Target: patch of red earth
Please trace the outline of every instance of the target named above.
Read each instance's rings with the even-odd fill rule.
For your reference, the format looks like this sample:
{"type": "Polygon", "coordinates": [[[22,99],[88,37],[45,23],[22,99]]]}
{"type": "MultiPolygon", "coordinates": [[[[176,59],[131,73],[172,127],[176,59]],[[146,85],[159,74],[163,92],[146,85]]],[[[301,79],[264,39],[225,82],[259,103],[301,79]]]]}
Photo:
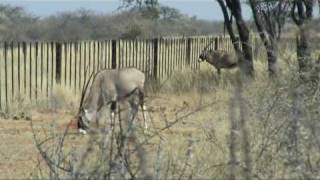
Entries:
{"type": "MultiPolygon", "coordinates": [[[[0,119],[0,179],[20,179],[33,172],[39,160],[43,163],[42,158],[39,158],[40,155],[34,144],[35,143],[33,138],[31,125],[31,121],[21,120],[5,119],[0,119]]],[[[50,127],[55,127],[56,132],[63,134],[66,128],[68,127],[68,135],[65,144],[71,145],[75,145],[79,144],[83,141],[82,136],[78,136],[77,129],[77,122],[75,118],[71,115],[66,113],[58,112],[59,113],[35,114],[32,117],[32,122],[34,129],[35,133],[43,137],[46,132],[47,134],[50,127]]]]}
{"type": "MultiPolygon", "coordinates": [[[[48,127],[52,125],[59,128],[56,129],[63,131],[69,126],[69,130],[74,131],[77,129],[77,119],[71,116],[72,115],[63,114],[52,113],[48,114],[38,114],[32,117],[32,123],[35,128],[36,132],[39,128],[39,126],[48,127]]],[[[27,132],[32,130],[31,125],[31,121],[21,120],[5,119],[7,120],[1,119],[0,120],[0,134],[18,134],[27,132]]]]}

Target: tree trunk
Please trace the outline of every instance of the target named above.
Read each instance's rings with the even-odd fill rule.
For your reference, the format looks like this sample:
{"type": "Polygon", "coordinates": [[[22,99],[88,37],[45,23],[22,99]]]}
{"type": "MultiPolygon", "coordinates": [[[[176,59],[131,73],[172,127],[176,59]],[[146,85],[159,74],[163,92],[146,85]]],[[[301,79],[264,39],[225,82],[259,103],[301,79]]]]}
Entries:
{"type": "Polygon", "coordinates": [[[217,0],[222,10],[224,17],[225,25],[228,31],[232,41],[234,48],[236,52],[239,57],[239,65],[240,69],[244,74],[249,76],[250,77],[254,77],[254,70],[252,54],[252,49],[250,40],[250,32],[244,20],[243,21],[242,13],[241,4],[239,0],[227,0],[225,1],[221,0],[217,0]],[[242,49],[240,49],[237,45],[238,42],[235,35],[233,30],[231,17],[234,17],[239,35],[241,44],[242,45],[242,49]],[[228,9],[230,10],[230,17],[229,14],[227,8],[228,9]]]}
{"type": "Polygon", "coordinates": [[[240,40],[242,41],[242,49],[244,58],[240,60],[241,69],[245,74],[250,76],[253,77],[254,77],[254,70],[252,54],[252,48],[248,38],[244,40],[240,40]]]}
{"type": "Polygon", "coordinates": [[[297,46],[297,54],[299,70],[302,80],[306,80],[310,79],[311,73],[312,62],[311,61],[311,53],[310,51],[308,42],[309,38],[309,22],[311,21],[312,17],[314,1],[312,0],[307,1],[303,1],[295,0],[292,7],[291,12],[291,16],[296,25],[298,26],[299,30],[297,34],[296,42],[297,46]],[[297,9],[297,14],[296,12],[297,9]]]}
{"type": "MultiPolygon", "coordinates": [[[[266,49],[267,53],[268,66],[269,76],[274,77],[277,75],[278,71],[277,58],[278,60],[278,42],[280,38],[281,33],[281,29],[284,25],[280,23],[284,21],[283,17],[285,17],[286,12],[280,10],[284,10],[287,2],[282,2],[275,7],[274,6],[270,9],[263,6],[256,0],[249,0],[250,4],[253,14],[254,21],[256,25],[259,35],[266,49]],[[270,15],[268,16],[264,14],[270,15]]],[[[274,3],[272,2],[263,1],[268,5],[274,3]]]]}
{"type": "Polygon", "coordinates": [[[250,40],[250,33],[242,17],[238,17],[237,20],[237,26],[239,34],[240,40],[242,46],[242,50],[243,58],[240,58],[240,66],[242,71],[247,75],[254,77],[254,71],[252,53],[252,48],[250,40]]]}
{"type": "Polygon", "coordinates": [[[308,40],[309,40],[308,34],[308,30],[306,26],[307,25],[301,25],[300,27],[299,25],[299,30],[297,36],[297,55],[299,68],[299,72],[302,73],[303,76],[307,75],[306,73],[310,72],[311,68],[311,52],[310,52],[308,40]]]}
{"type": "Polygon", "coordinates": [[[277,75],[278,71],[278,62],[277,64],[278,50],[277,43],[273,40],[271,40],[271,42],[269,46],[266,46],[267,54],[268,66],[269,76],[271,77],[275,77],[277,75]]]}
{"type": "Polygon", "coordinates": [[[247,75],[254,77],[254,70],[252,54],[252,48],[250,40],[250,32],[244,20],[243,19],[241,11],[241,6],[230,6],[231,8],[235,8],[231,11],[233,11],[236,21],[237,28],[239,33],[240,40],[242,45],[242,50],[243,58],[244,59],[240,58],[240,67],[243,72],[247,75]]]}

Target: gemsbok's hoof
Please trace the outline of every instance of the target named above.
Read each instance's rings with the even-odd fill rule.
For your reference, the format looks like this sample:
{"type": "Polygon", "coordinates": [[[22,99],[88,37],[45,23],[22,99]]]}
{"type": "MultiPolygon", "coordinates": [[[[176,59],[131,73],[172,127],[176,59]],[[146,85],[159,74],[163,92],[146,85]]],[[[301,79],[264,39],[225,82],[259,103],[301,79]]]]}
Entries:
{"type": "Polygon", "coordinates": [[[142,107],[143,111],[147,111],[147,108],[144,104],[142,107]]]}
{"type": "Polygon", "coordinates": [[[80,135],[81,134],[86,135],[87,133],[87,131],[81,128],[79,130],[80,135]]]}

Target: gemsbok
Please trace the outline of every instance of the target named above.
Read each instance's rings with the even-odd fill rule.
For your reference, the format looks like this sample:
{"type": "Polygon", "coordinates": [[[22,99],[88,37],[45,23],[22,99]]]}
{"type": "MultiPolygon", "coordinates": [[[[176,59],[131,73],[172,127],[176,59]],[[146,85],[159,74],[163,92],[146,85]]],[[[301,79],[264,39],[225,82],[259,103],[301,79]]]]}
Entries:
{"type": "Polygon", "coordinates": [[[92,73],[89,79],[84,86],[82,91],[79,110],[78,115],[78,131],[85,135],[90,128],[90,123],[97,122],[97,115],[102,107],[109,106],[110,104],[111,114],[111,118],[114,118],[114,114],[116,109],[116,103],[122,101],[127,101],[130,106],[131,115],[135,115],[138,111],[140,104],[144,118],[144,125],[147,129],[147,124],[145,119],[144,112],[145,108],[144,103],[144,89],[145,77],[144,73],[139,70],[135,68],[126,68],[122,69],[110,69],[102,70],[94,75],[94,77],[92,73]],[[91,87],[88,89],[89,84],[92,78],[91,87]]]}
{"type": "Polygon", "coordinates": [[[207,48],[205,48],[201,53],[199,57],[199,61],[202,62],[202,61],[206,61],[212,65],[216,68],[219,75],[221,74],[221,69],[230,69],[235,67],[238,66],[238,58],[232,53],[220,50],[207,50],[207,48]]]}

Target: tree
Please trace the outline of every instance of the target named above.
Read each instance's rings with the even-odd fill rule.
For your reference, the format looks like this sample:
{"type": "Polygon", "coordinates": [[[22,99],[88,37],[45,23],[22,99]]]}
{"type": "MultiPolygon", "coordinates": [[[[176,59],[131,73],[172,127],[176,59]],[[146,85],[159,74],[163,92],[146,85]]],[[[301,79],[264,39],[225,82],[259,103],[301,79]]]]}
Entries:
{"type": "Polygon", "coordinates": [[[133,10],[137,10],[142,13],[143,16],[148,17],[152,19],[158,19],[160,16],[160,6],[158,2],[158,0],[121,0],[122,4],[122,6],[118,8],[130,8],[133,10]]]}
{"type": "Polygon", "coordinates": [[[234,48],[236,52],[239,57],[240,67],[242,71],[243,72],[247,75],[251,76],[252,78],[254,75],[254,70],[252,54],[252,48],[250,40],[249,42],[250,36],[250,32],[246,23],[243,18],[242,14],[242,10],[240,0],[217,0],[220,6],[224,16],[224,22],[232,41],[234,48]],[[235,34],[234,31],[232,24],[233,24],[233,16],[235,19],[236,27],[239,34],[239,39],[242,46],[242,50],[238,45],[238,39],[235,34]]]}
{"type": "MultiPolygon", "coordinates": [[[[30,40],[30,37],[26,37],[24,32],[30,32],[35,31],[36,24],[35,24],[38,20],[39,19],[35,17],[26,13],[24,9],[20,7],[16,7],[8,5],[1,5],[0,3],[0,39],[5,40],[16,40],[14,41],[25,39],[30,40]]],[[[36,37],[38,36],[33,33],[32,37],[36,37]]]]}
{"type": "Polygon", "coordinates": [[[171,21],[178,20],[182,18],[182,15],[178,9],[172,8],[168,6],[161,6],[160,9],[160,18],[164,19],[165,20],[171,21]]]}
{"type": "Polygon", "coordinates": [[[258,0],[249,0],[249,3],[252,10],[254,21],[256,25],[259,35],[267,51],[268,68],[270,76],[276,76],[278,69],[277,65],[278,53],[278,43],[280,39],[283,26],[284,26],[286,18],[288,15],[290,4],[288,1],[268,0],[256,1],[258,0]]]}

